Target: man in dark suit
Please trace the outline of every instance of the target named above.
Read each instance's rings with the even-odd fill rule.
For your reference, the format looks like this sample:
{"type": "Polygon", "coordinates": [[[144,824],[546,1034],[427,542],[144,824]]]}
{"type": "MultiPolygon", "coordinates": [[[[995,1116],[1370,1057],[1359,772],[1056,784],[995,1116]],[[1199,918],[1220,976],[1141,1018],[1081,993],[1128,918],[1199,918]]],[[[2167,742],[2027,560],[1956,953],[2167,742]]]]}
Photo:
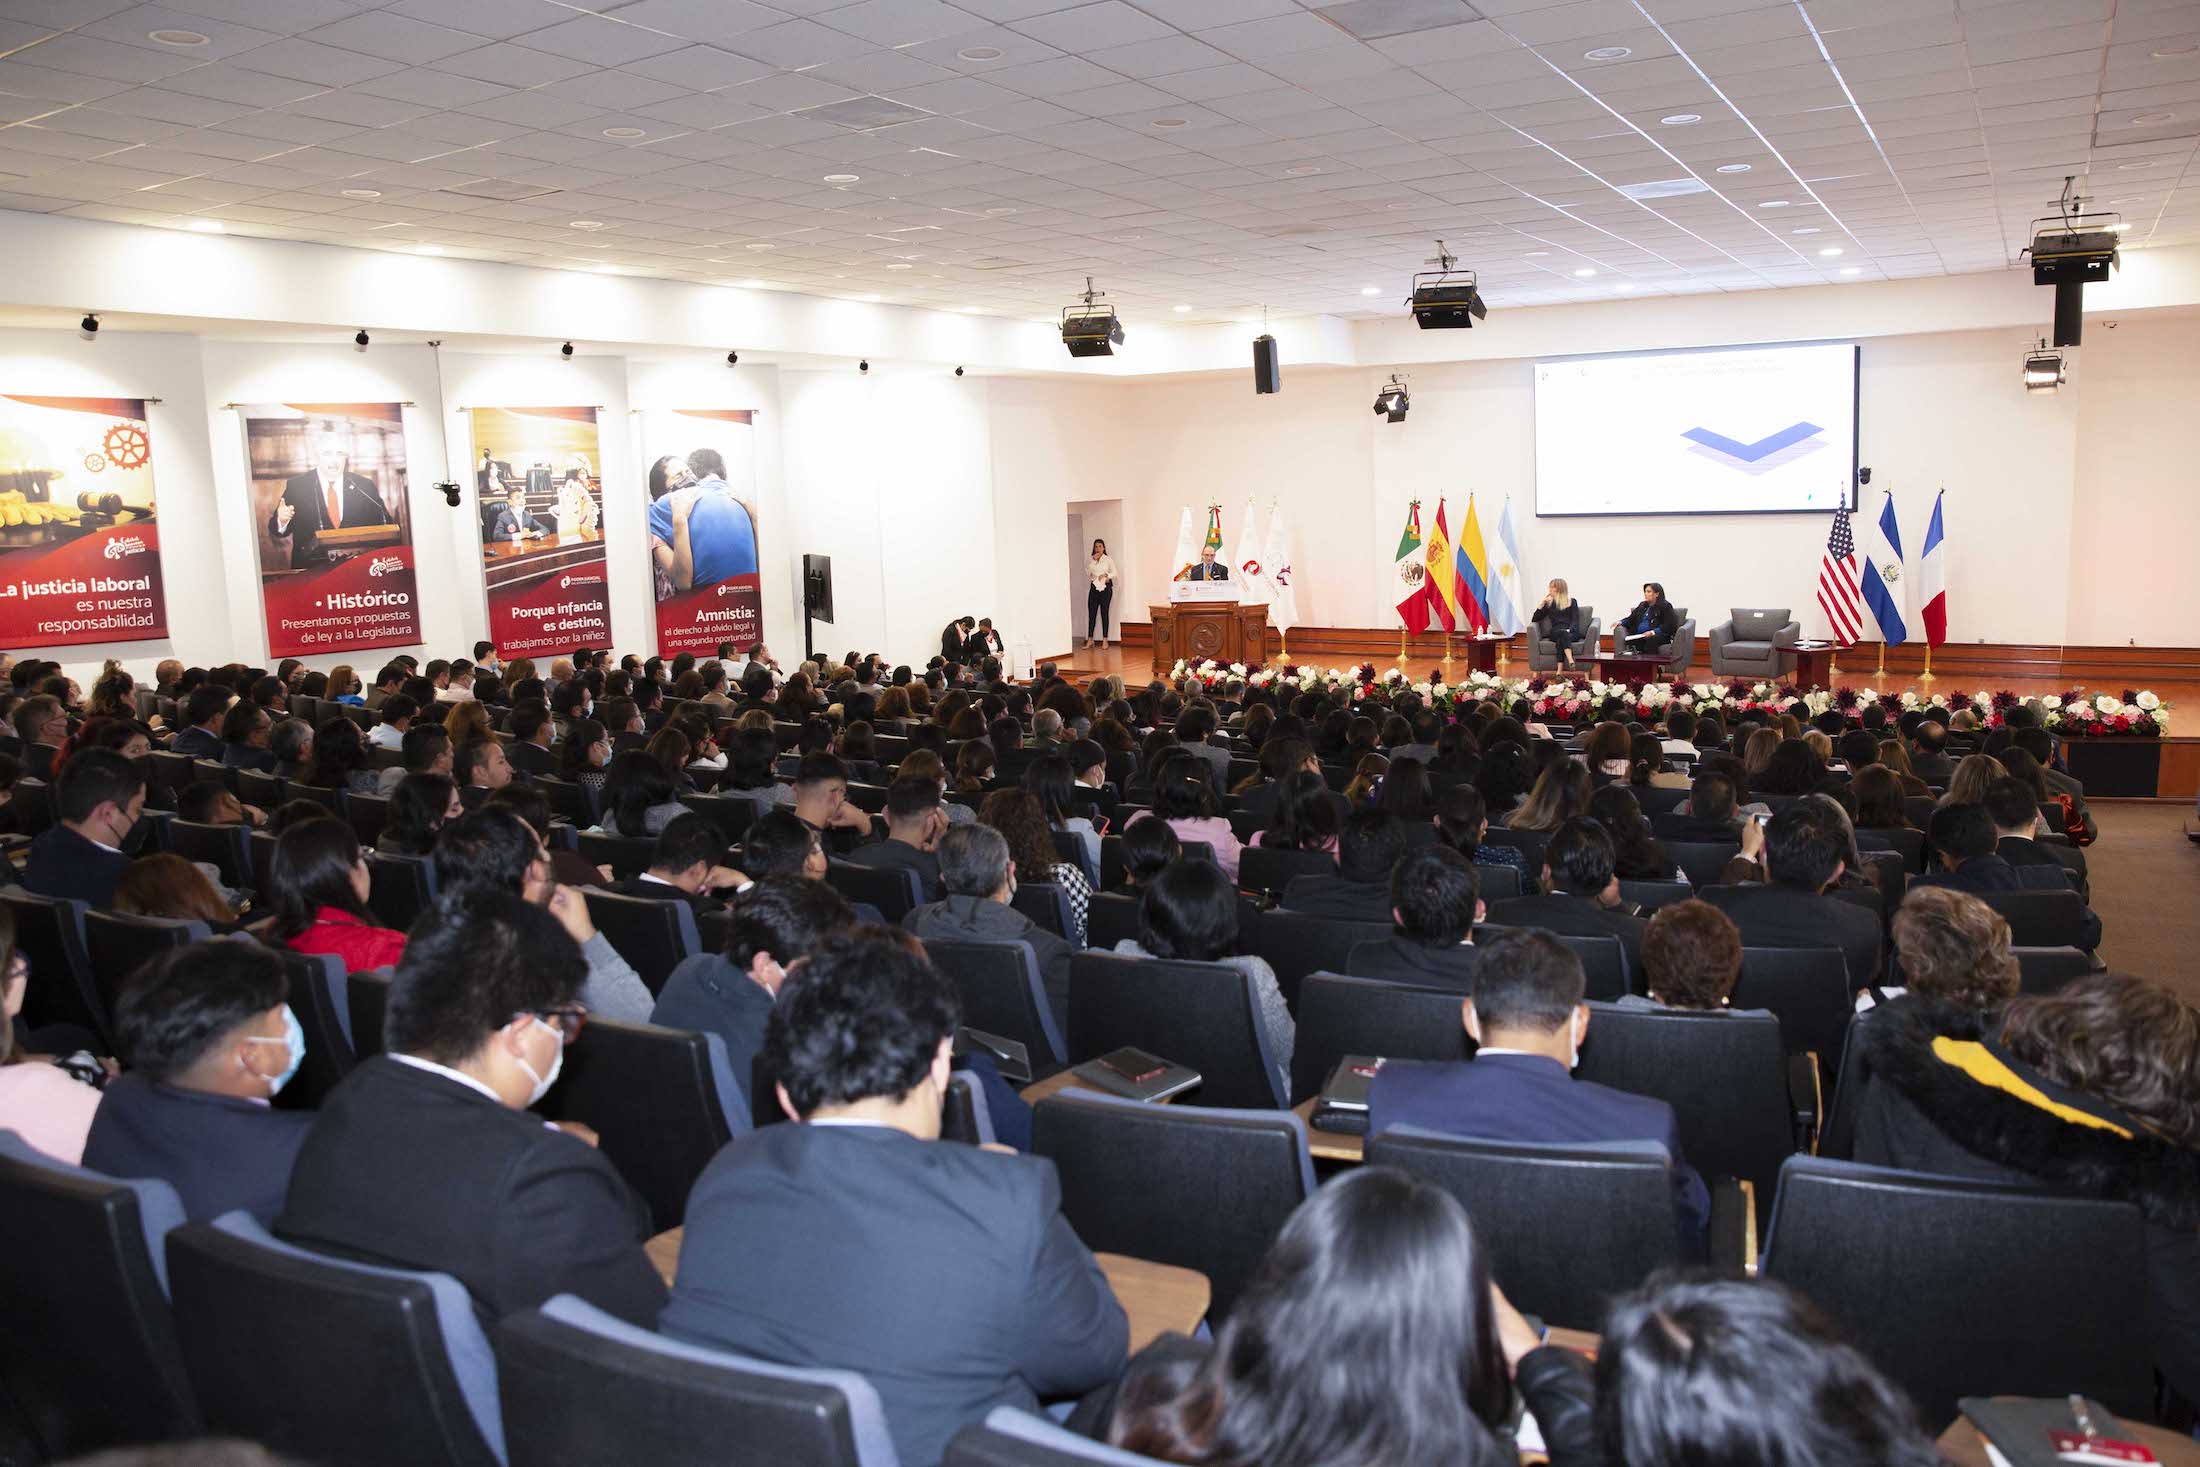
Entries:
{"type": "Polygon", "coordinates": [[[1670,1156],[1675,1202],[1685,1226],[1700,1240],[1709,1219],[1708,1190],[1682,1154],[1676,1119],[1669,1104],[1570,1077],[1590,1019],[1582,967],[1572,953],[1548,933],[1514,930],[1481,944],[1472,993],[1463,1006],[1464,1026],[1480,1047],[1471,1061],[1437,1063],[1393,1061],[1379,1069],[1369,1091],[1369,1134],[1403,1124],[1474,1139],[1569,1144],[1637,1140],[1659,1141],[1670,1156]]]}
{"type": "Polygon", "coordinates": [[[274,773],[278,770],[276,757],[270,745],[274,721],[266,709],[247,699],[239,699],[225,716],[222,728],[223,747],[222,762],[227,768],[274,773]]]}
{"type": "Polygon", "coordinates": [[[642,1329],[653,1327],[666,1297],[663,1283],[642,1248],[650,1215],[588,1137],[550,1126],[526,1110],[556,1082],[565,1045],[580,1028],[587,961],[557,915],[483,882],[446,890],[414,926],[395,976],[386,1023],[387,1053],[361,1062],[328,1097],[298,1157],[275,1233],[301,1246],[370,1263],[452,1274],[466,1287],[482,1313],[494,1319],[569,1292],[642,1329]]]}
{"type": "Polygon", "coordinates": [[[1845,870],[1850,834],[1834,811],[1820,801],[1806,799],[1777,814],[1765,828],[1762,856],[1767,878],[1764,882],[1706,887],[1699,895],[1724,910],[1740,930],[1744,947],[1833,948],[1843,952],[1852,989],[1876,982],[1880,971],[1882,936],[1880,917],[1870,908],[1835,896],[1830,890],[1845,870]]]}
{"type": "Polygon", "coordinates": [[[1199,560],[1190,566],[1185,573],[1184,578],[1193,581],[1225,581],[1230,579],[1228,566],[1217,560],[1215,547],[1207,545],[1201,548],[1199,560]]]}
{"type": "Polygon", "coordinates": [[[950,824],[937,782],[918,775],[894,780],[887,792],[887,834],[884,840],[856,847],[843,858],[852,864],[878,869],[899,869],[916,873],[922,902],[938,901],[944,893],[937,849],[950,824]]]}
{"type": "Polygon", "coordinates": [[[2044,728],[2033,724],[2015,729],[2011,742],[2032,756],[2040,765],[2051,794],[2069,797],[2074,807],[2073,811],[2088,839],[2098,839],[2098,826],[2085,800],[2083,783],[2055,764],[2057,750],[2055,738],[2044,728]]]}
{"type": "Polygon", "coordinates": [[[2069,884],[2089,900],[2088,873],[2084,853],[2074,846],[2042,843],[2033,837],[2038,810],[2032,791],[2022,782],[2013,778],[2002,778],[1989,786],[1983,803],[1994,824],[1997,836],[1996,853],[2014,867],[2053,867],[2063,872],[2069,884]]]}
{"type": "Polygon", "coordinates": [[[670,1336],[798,1367],[856,1370],[877,1389],[900,1460],[911,1467],[936,1465],[953,1433],[1003,1403],[1034,1411],[1042,1399],[1075,1396],[1113,1380],[1124,1366],[1128,1321],[1096,1262],[1061,1214],[1059,1183],[1051,1161],[937,1141],[960,1007],[954,986],[894,935],[861,931],[830,937],[788,981],[770,1018],[765,1051],[781,1107],[800,1124],[770,1125],[733,1141],[711,1162],[690,1197],[677,1281],[658,1328],[670,1336]]]}
{"type": "Polygon", "coordinates": [[[230,690],[218,684],[202,683],[186,699],[182,716],[187,726],[178,731],[170,742],[168,751],[197,758],[220,760],[224,754],[220,731],[231,700],[230,690]]]}
{"type": "Polygon", "coordinates": [[[966,661],[976,663],[988,657],[999,657],[1005,652],[1005,646],[1000,633],[996,630],[991,617],[980,617],[966,645],[966,661]]]}
{"type": "Polygon", "coordinates": [[[669,821],[657,836],[649,868],[638,874],[612,883],[607,889],[615,894],[655,899],[684,901],[699,916],[719,911],[725,904],[722,897],[740,883],[741,873],[724,865],[725,839],[716,824],[700,813],[688,812],[669,821]]]}
{"type": "Polygon", "coordinates": [[[1984,804],[1944,805],[1935,811],[1928,829],[1928,841],[1937,858],[1938,868],[1912,878],[1912,886],[1943,886],[1973,894],[2031,889],[2057,891],[2072,889],[2059,863],[2014,865],[1998,853],[1998,833],[1993,815],[1984,804]]]}
{"type": "Polygon", "coordinates": [[[51,779],[52,760],[69,737],[69,719],[62,700],[50,695],[38,695],[27,699],[14,710],[12,721],[22,746],[20,775],[38,779],[51,779]]]}
{"type": "Polygon", "coordinates": [[[520,537],[540,538],[553,532],[554,526],[529,512],[521,500],[513,498],[484,508],[488,518],[487,538],[493,541],[507,541],[520,537]]]}
{"type": "Polygon", "coordinates": [[[1399,931],[1389,938],[1355,944],[1348,955],[1347,974],[1472,993],[1477,951],[1471,940],[1471,927],[1483,914],[1476,873],[1470,861],[1446,845],[1417,846],[1398,862],[1391,880],[1393,915],[1399,931]]]}
{"type": "Polygon", "coordinates": [[[372,480],[349,470],[347,450],[341,437],[326,426],[313,439],[314,468],[289,478],[266,524],[270,538],[291,541],[291,566],[298,568],[328,563],[328,554],[318,539],[322,530],[391,524],[391,518],[372,480]]]}
{"type": "Polygon", "coordinates": [[[1020,942],[1032,949],[1056,1023],[1066,1029],[1069,973],[1072,950],[1063,938],[1040,926],[1010,904],[1017,874],[1005,840],[998,831],[981,824],[956,825],[942,837],[937,851],[945,898],[914,908],[901,925],[920,939],[995,943],[1020,942]]]}
{"type": "Polygon", "coordinates": [[[1954,762],[1947,754],[1947,729],[1941,722],[1929,720],[1918,724],[1910,753],[1913,774],[1930,785],[1945,788],[1953,772],[1954,762]]]}
{"type": "Polygon", "coordinates": [[[538,698],[515,705],[511,714],[506,751],[513,768],[531,777],[556,777],[558,763],[549,751],[554,729],[547,705],[538,698]]]}
{"type": "Polygon", "coordinates": [[[1338,837],[1338,876],[1298,875],[1287,882],[1280,905],[1284,910],[1301,915],[1370,922],[1392,922],[1391,873],[1408,846],[1398,818],[1382,810],[1357,811],[1346,821],[1338,837]]]}
{"type": "Polygon", "coordinates": [[[169,949],[127,985],[114,1015],[121,1048],[133,1067],[107,1085],[84,1149],[85,1166],[118,1177],[164,1179],[176,1188],[188,1218],[207,1220],[241,1208],[266,1225],[282,1208],[296,1157],[315,1118],[312,1112],[274,1109],[269,1103],[293,1077],[305,1053],[304,1035],[287,1002],[288,982],[282,959],[255,942],[210,942],[169,949]]]}
{"type": "Polygon", "coordinates": [[[966,664],[969,660],[970,637],[977,624],[976,619],[970,616],[963,616],[947,624],[941,635],[941,657],[944,662],[966,664]]]}
{"type": "Polygon", "coordinates": [[[1641,945],[1646,921],[1619,909],[1620,891],[1614,871],[1615,853],[1609,835],[1591,819],[1578,816],[1563,823],[1547,843],[1541,878],[1544,893],[1500,900],[1488,908],[1488,921],[1498,925],[1536,928],[1569,935],[1618,937],[1631,973],[1641,973],[1641,945]]]}
{"type": "Polygon", "coordinates": [[[730,1070],[746,1095],[751,1089],[756,1062],[763,1048],[767,1023],[790,966],[810,956],[828,934],[854,926],[856,916],[842,897],[827,884],[785,875],[758,880],[734,902],[724,952],[699,954],[680,963],[668,977],[649,1020],[656,1025],[719,1035],[725,1044],[730,1070]]]}
{"type": "Polygon", "coordinates": [[[1708,771],[1697,776],[1690,788],[1689,813],[1663,812],[1653,818],[1653,826],[1660,839],[1689,843],[1718,843],[1733,842],[1739,840],[1739,822],[1734,781],[1727,774],[1708,771]]]}
{"type": "Polygon", "coordinates": [[[42,896],[83,900],[96,909],[111,905],[116,887],[130,863],[124,843],[146,806],[146,779],[138,766],[115,751],[95,748],[80,751],[68,763],[55,793],[55,824],[32,841],[20,881],[27,890],[42,896]]]}

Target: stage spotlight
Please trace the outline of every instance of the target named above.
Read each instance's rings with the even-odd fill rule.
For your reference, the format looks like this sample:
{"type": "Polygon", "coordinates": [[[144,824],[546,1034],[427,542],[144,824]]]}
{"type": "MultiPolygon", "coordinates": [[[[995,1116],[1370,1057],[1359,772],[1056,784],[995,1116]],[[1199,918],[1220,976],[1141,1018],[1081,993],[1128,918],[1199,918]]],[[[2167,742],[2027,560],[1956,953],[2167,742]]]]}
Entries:
{"type": "Polygon", "coordinates": [[[97,315],[88,313],[81,320],[79,326],[79,336],[86,341],[94,340],[100,328],[100,320],[97,315]]]}
{"type": "Polygon", "coordinates": [[[1388,383],[1379,390],[1373,405],[1373,411],[1378,415],[1384,416],[1388,422],[1395,423],[1405,420],[1410,407],[1410,395],[1402,379],[1394,373],[1388,383]]]}
{"type": "Polygon", "coordinates": [[[1409,308],[1418,326],[1424,329],[1471,329],[1475,320],[1486,318],[1487,308],[1479,294],[1475,272],[1457,269],[1458,262],[1439,238],[1437,254],[1424,262],[1438,268],[1414,275],[1409,308]]]}
{"type": "Polygon", "coordinates": [[[859,360],[859,373],[867,374],[870,369],[870,364],[867,359],[859,360]]]}
{"type": "Polygon", "coordinates": [[[564,360],[569,361],[574,357],[575,349],[572,342],[567,341],[560,347],[560,355],[564,360]]]}
{"type": "Polygon", "coordinates": [[[2058,348],[2079,346],[2082,338],[2083,288],[2086,283],[2106,281],[2119,263],[2119,239],[2124,224],[2113,211],[2084,211],[2085,197],[2074,192],[2074,177],[2066,177],[2057,214],[2033,221],[2034,239],[2029,247],[2035,284],[2054,286],[2053,345],[2058,348]]]}
{"type": "Polygon", "coordinates": [[[362,328],[355,335],[353,339],[355,350],[362,353],[367,352],[370,342],[369,332],[362,328]]]}
{"type": "Polygon", "coordinates": [[[1060,330],[1065,347],[1073,358],[1079,358],[1112,355],[1114,346],[1123,344],[1125,333],[1113,306],[1106,303],[1088,275],[1086,289],[1080,298],[1083,304],[1064,308],[1060,330]]]}
{"type": "Polygon", "coordinates": [[[730,367],[737,366],[739,361],[738,351],[729,351],[726,355],[726,364],[730,367]]]}
{"type": "Polygon", "coordinates": [[[2027,353],[2023,359],[2022,380],[2027,393],[2054,393],[2067,379],[2067,359],[2061,350],[2049,350],[2043,338],[2036,349],[2027,353]]]}

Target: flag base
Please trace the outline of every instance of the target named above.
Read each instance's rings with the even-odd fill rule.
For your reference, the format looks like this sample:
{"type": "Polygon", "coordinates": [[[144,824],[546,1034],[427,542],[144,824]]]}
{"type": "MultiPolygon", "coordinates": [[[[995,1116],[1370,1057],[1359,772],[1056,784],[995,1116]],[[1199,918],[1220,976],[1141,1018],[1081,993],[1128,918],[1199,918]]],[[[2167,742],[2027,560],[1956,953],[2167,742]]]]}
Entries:
{"type": "Polygon", "coordinates": [[[1878,660],[1874,675],[1875,680],[1883,680],[1886,674],[1885,655],[1885,643],[1879,644],[1878,660]]]}
{"type": "Polygon", "coordinates": [[[1924,668],[1919,677],[1920,682],[1928,684],[1937,681],[1936,675],[1932,672],[1931,661],[1931,647],[1929,643],[1925,650],[1924,668]]]}
{"type": "Polygon", "coordinates": [[[1405,671],[1409,666],[1410,644],[1410,633],[1401,625],[1400,645],[1397,660],[1397,664],[1401,671],[1405,671]]]}

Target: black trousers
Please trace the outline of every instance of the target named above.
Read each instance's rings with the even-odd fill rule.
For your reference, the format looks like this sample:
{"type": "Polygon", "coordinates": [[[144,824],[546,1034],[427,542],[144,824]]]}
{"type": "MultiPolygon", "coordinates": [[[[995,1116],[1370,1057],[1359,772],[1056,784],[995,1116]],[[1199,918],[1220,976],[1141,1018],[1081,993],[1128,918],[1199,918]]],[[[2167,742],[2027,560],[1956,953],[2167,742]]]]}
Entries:
{"type": "Polygon", "coordinates": [[[1087,605],[1088,621],[1087,640],[1093,640],[1093,628],[1096,621],[1099,628],[1099,638],[1106,641],[1109,636],[1109,622],[1113,591],[1112,581],[1105,589],[1089,588],[1087,605]]]}

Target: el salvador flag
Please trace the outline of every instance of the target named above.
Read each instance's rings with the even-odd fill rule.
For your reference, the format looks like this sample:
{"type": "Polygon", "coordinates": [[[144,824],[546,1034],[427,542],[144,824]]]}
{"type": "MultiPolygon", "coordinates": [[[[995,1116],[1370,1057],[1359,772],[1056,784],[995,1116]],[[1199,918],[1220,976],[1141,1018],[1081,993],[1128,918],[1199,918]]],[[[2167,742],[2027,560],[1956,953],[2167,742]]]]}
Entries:
{"type": "Polygon", "coordinates": [[[1872,519],[1861,580],[1861,593],[1876,622],[1884,645],[1900,645],[1908,636],[1902,609],[1904,570],[1899,529],[1890,491],[1884,493],[1880,512],[1872,519]]]}

